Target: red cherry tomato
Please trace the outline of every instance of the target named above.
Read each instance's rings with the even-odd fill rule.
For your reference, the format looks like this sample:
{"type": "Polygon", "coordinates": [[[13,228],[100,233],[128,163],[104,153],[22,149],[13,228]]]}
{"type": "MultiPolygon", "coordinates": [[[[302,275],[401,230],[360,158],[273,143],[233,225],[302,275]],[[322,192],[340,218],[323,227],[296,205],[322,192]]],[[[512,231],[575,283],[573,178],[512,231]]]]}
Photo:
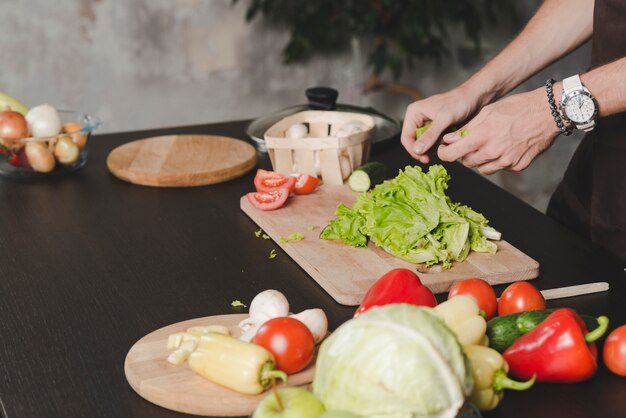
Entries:
{"type": "Polygon", "coordinates": [[[603,351],[603,360],[608,369],[617,375],[626,377],[626,325],[622,325],[611,332],[605,341],[603,351]]]}
{"type": "Polygon", "coordinates": [[[16,153],[11,152],[10,155],[8,162],[12,165],[18,167],[25,167],[29,166],[29,162],[25,152],[25,148],[20,148],[16,153]]]}
{"type": "Polygon", "coordinates": [[[315,348],[314,337],[308,328],[300,321],[293,318],[285,317],[279,317],[268,320],[261,326],[254,337],[253,342],[263,347],[272,353],[276,361],[277,368],[289,374],[295,373],[305,368],[312,360],[315,348]]]}
{"type": "Polygon", "coordinates": [[[289,190],[285,188],[281,188],[276,190],[265,193],[261,192],[251,192],[246,194],[246,197],[250,204],[252,204],[256,208],[263,210],[274,210],[279,208],[284,205],[289,195],[289,190]]]}
{"type": "Polygon", "coordinates": [[[507,287],[502,294],[498,303],[498,315],[505,315],[520,312],[534,310],[542,310],[546,308],[546,303],[544,297],[536,287],[527,282],[516,282],[507,287]]]}
{"type": "Polygon", "coordinates": [[[453,284],[449,291],[448,298],[449,299],[457,295],[466,295],[474,298],[480,308],[485,314],[485,319],[488,320],[492,318],[496,315],[497,307],[497,300],[495,292],[490,284],[484,280],[479,278],[472,278],[459,281],[453,284]]]}
{"type": "Polygon", "coordinates": [[[319,179],[315,177],[308,174],[297,174],[292,176],[294,176],[296,180],[294,192],[297,194],[309,194],[315,190],[319,183],[319,179]]]}
{"type": "Polygon", "coordinates": [[[254,179],[254,183],[255,187],[258,192],[268,192],[284,188],[288,189],[290,193],[294,191],[296,180],[293,176],[291,176],[275,172],[261,169],[258,169],[254,179]]]}

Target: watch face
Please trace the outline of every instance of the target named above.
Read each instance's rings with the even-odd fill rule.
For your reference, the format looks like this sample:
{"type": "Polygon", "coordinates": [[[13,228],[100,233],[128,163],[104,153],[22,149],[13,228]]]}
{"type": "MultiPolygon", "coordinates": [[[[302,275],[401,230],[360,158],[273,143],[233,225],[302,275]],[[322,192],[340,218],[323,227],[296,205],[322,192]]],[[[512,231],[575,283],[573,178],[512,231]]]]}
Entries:
{"type": "Polygon", "coordinates": [[[595,104],[592,98],[585,94],[577,94],[577,95],[570,97],[565,103],[563,110],[568,119],[575,123],[581,123],[589,121],[593,118],[595,111],[595,104]]]}

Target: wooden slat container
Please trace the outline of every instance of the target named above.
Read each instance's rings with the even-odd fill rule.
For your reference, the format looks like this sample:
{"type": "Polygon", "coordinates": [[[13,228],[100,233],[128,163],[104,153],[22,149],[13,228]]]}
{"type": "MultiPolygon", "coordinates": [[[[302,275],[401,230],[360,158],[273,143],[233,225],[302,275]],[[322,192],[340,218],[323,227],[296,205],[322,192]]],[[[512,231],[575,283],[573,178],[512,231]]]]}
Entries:
{"type": "Polygon", "coordinates": [[[347,112],[327,111],[316,111],[310,110],[297,113],[284,118],[276,123],[266,131],[264,137],[274,171],[286,174],[295,173],[304,173],[320,177],[326,185],[341,185],[354,169],[368,161],[371,145],[371,134],[375,126],[374,118],[364,114],[347,112]],[[287,137],[287,131],[293,124],[305,124],[309,133],[300,138],[293,138],[287,137]],[[346,135],[346,125],[357,123],[363,126],[363,130],[346,135]]]}

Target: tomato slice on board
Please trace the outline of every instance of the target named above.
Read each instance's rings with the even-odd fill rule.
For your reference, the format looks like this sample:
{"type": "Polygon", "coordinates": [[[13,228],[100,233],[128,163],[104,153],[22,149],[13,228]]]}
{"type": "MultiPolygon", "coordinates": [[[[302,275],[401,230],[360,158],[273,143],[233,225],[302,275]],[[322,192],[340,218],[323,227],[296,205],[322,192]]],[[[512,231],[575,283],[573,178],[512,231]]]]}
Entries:
{"type": "Polygon", "coordinates": [[[308,174],[293,174],[292,176],[296,179],[295,186],[294,190],[296,194],[308,194],[314,191],[318,185],[320,180],[317,178],[308,174]]]}
{"type": "Polygon", "coordinates": [[[250,204],[259,209],[264,210],[274,210],[283,206],[289,196],[289,189],[285,188],[279,188],[279,189],[266,192],[251,192],[245,195],[250,204]]]}
{"type": "Polygon", "coordinates": [[[268,192],[282,188],[288,189],[290,193],[293,192],[296,181],[294,177],[280,173],[261,169],[258,169],[254,179],[254,183],[255,187],[258,192],[268,192]]]}

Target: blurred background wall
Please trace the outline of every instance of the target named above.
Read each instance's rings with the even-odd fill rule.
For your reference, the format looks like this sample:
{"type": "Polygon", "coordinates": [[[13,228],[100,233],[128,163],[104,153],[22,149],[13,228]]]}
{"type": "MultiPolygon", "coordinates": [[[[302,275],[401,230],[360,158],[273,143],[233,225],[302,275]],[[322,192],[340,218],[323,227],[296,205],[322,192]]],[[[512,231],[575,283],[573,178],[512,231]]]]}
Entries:
{"type": "MultiPolygon", "coordinates": [[[[361,94],[362,84],[367,77],[364,54],[357,43],[352,51],[328,57],[315,57],[306,64],[286,66],[282,64],[281,51],[288,38],[287,32],[257,19],[248,24],[245,20],[247,1],[212,0],[1,0],[0,5],[0,51],[3,57],[0,67],[0,90],[15,96],[31,106],[49,102],[57,107],[80,110],[100,116],[105,123],[100,132],[113,132],[251,118],[285,107],[305,102],[304,88],[320,85],[331,86],[339,90],[339,102],[371,107],[393,116],[402,117],[409,98],[399,94],[379,92],[361,94]]],[[[440,65],[425,62],[404,73],[400,81],[413,86],[426,96],[454,87],[477,69],[511,39],[520,28],[512,26],[485,31],[482,55],[473,54],[468,40],[466,49],[462,35],[457,35],[457,48],[440,65]]],[[[580,137],[560,137],[551,148],[522,173],[499,173],[488,178],[543,211],[551,193],[560,179],[580,137]]],[[[589,64],[589,46],[585,45],[563,60],[527,81],[520,89],[532,89],[542,85],[548,77],[561,78],[583,70],[589,64]]],[[[522,22],[531,16],[540,0],[518,2],[522,22]]]]}

